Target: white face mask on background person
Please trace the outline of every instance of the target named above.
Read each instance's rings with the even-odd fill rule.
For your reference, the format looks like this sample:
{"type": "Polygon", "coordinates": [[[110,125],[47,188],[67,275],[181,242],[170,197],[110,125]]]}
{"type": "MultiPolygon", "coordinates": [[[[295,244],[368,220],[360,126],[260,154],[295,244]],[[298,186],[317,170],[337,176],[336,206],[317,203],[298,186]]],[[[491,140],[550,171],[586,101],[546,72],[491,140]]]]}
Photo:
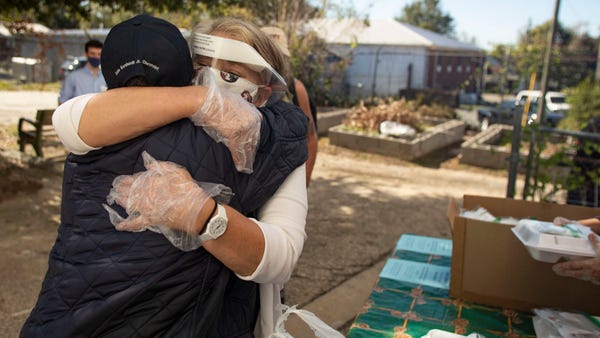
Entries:
{"type": "Polygon", "coordinates": [[[239,93],[242,97],[250,103],[254,104],[259,90],[259,86],[255,84],[250,81],[231,73],[225,72],[215,68],[211,67],[207,67],[212,73],[214,77],[216,84],[220,87],[235,93],[239,93]]]}

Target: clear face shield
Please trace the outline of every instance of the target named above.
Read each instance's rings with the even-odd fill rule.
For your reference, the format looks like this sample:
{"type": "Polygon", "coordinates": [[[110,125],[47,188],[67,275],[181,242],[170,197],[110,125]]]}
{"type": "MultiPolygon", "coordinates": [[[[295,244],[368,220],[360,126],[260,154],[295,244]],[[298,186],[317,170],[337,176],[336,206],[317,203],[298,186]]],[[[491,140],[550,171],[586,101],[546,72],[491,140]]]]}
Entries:
{"type": "Polygon", "coordinates": [[[193,43],[193,58],[194,66],[198,72],[194,83],[206,85],[210,82],[205,78],[210,75],[218,86],[239,94],[251,103],[258,107],[272,104],[280,100],[286,94],[287,86],[282,76],[251,46],[241,41],[196,32],[193,43]]]}

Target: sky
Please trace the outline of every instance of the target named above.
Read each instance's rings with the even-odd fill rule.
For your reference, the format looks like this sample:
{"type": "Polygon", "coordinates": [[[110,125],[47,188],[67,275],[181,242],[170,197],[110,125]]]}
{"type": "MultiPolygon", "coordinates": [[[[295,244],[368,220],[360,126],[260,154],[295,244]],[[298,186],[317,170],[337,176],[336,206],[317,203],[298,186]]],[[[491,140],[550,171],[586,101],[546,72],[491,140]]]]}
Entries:
{"type": "MultiPolygon", "coordinates": [[[[496,44],[517,44],[519,33],[525,31],[530,21],[533,28],[552,18],[556,0],[440,0],[440,6],[443,13],[448,14],[454,19],[456,36],[461,40],[469,41],[474,37],[478,46],[485,49],[490,49],[496,44]]],[[[576,28],[581,32],[586,32],[593,37],[598,37],[600,33],[600,0],[561,0],[559,8],[559,22],[569,28],[576,28]]],[[[353,3],[354,7],[361,17],[368,12],[370,20],[379,19],[392,19],[397,16],[401,16],[403,7],[415,0],[354,0],[348,1],[340,0],[344,6],[353,3]]]]}

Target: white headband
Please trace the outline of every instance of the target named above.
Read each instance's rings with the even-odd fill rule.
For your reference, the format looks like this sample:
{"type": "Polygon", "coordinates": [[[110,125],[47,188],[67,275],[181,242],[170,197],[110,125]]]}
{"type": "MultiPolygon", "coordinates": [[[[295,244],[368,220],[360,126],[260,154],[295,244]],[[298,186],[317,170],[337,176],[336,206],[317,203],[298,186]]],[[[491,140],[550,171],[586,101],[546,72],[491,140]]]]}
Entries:
{"type": "Polygon", "coordinates": [[[216,36],[199,33],[195,33],[193,44],[193,53],[199,55],[216,59],[224,60],[243,64],[255,71],[260,72],[266,82],[275,90],[286,89],[287,87],[286,83],[282,76],[251,46],[241,41],[216,36]]]}

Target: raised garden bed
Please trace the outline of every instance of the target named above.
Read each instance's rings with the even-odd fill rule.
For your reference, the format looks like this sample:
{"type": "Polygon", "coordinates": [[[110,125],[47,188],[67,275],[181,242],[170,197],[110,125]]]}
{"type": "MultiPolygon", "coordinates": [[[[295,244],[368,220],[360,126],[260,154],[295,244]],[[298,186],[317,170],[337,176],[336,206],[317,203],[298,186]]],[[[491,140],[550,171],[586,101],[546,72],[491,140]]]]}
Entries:
{"type": "Polygon", "coordinates": [[[367,132],[349,128],[342,125],[335,126],[329,129],[329,140],[331,144],[357,150],[385,155],[399,158],[408,161],[420,158],[434,151],[458,142],[463,138],[465,128],[465,124],[462,120],[438,120],[430,121],[431,126],[411,139],[404,139],[381,135],[374,132],[367,132]]]}
{"type": "MultiPolygon", "coordinates": [[[[511,152],[511,144],[513,127],[509,125],[499,124],[493,124],[487,129],[479,133],[463,143],[461,146],[460,163],[481,167],[493,169],[508,169],[511,152]]],[[[529,148],[529,144],[523,141],[520,147],[520,156],[518,170],[521,174],[526,171],[526,164],[529,148]]],[[[547,159],[553,154],[561,150],[561,144],[556,144],[550,143],[542,154],[542,159],[547,159]]],[[[568,168],[562,167],[558,168],[550,168],[557,174],[565,175],[568,171],[568,168]]],[[[541,170],[547,170],[542,167],[541,170]]]]}
{"type": "MultiPolygon", "coordinates": [[[[461,150],[460,163],[481,167],[495,169],[508,169],[509,165],[508,161],[511,149],[505,145],[505,143],[500,141],[511,137],[512,131],[512,126],[500,124],[493,124],[488,128],[472,137],[461,145],[461,150]]],[[[521,150],[521,161],[525,161],[527,154],[521,150]]]]}
{"type": "Polygon", "coordinates": [[[325,111],[319,111],[317,115],[318,125],[318,136],[327,136],[328,130],[332,127],[340,124],[347,115],[350,109],[335,109],[337,110],[325,111]]]}

